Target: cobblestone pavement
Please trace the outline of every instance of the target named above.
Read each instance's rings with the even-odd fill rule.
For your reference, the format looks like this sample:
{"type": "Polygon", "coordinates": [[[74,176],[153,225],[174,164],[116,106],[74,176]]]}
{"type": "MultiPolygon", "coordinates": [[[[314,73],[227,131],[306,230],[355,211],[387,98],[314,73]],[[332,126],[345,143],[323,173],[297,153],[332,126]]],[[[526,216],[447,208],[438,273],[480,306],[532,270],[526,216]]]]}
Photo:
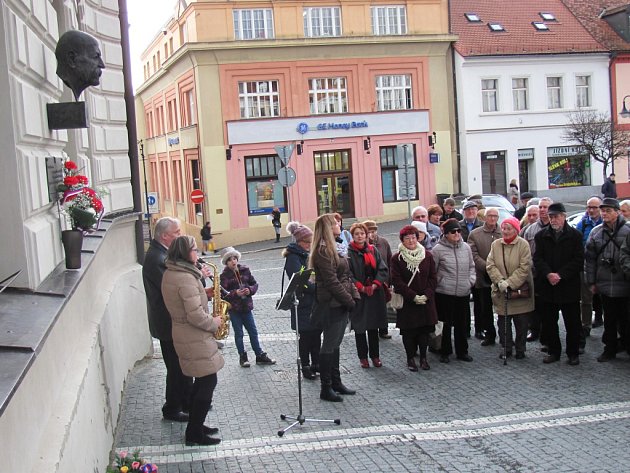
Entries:
{"type": "MultiPolygon", "coordinates": [[[[472,364],[453,360],[448,365],[440,364],[436,355],[429,355],[431,371],[407,372],[402,342],[397,330],[390,325],[391,340],[381,340],[382,368],[360,369],[356,354],[353,334],[347,334],[341,348],[343,381],[359,392],[354,396],[345,396],[343,404],[319,401],[319,382],[303,380],[304,416],[317,419],[341,419],[341,425],[306,422],[279,438],[277,431],[289,425],[279,417],[298,413],[295,337],[290,329],[288,313],[273,309],[278,296],[283,259],[273,243],[250,244],[241,262],[250,266],[261,287],[255,299],[255,315],[264,349],[278,361],[277,365],[240,368],[233,340],[228,340],[223,351],[227,364],[220,372],[214,402],[206,423],[220,428],[221,444],[216,447],[187,447],[183,444],[185,424],[164,421],[161,416],[165,375],[158,344],[154,356],[138,363],[127,382],[115,445],[117,451],[140,449],[144,458],[159,465],[160,472],[358,472],[373,471],[396,472],[418,471],[473,472],[621,472],[630,466],[630,394],[630,359],[624,354],[610,363],[596,363],[596,357],[602,352],[601,328],[593,329],[579,367],[568,366],[564,361],[544,366],[539,343],[528,343],[527,359],[509,361],[506,367],[498,357],[499,347],[480,347],[478,339],[469,339],[472,364]]],[[[393,243],[399,223],[383,224],[380,230],[393,243]]]]}

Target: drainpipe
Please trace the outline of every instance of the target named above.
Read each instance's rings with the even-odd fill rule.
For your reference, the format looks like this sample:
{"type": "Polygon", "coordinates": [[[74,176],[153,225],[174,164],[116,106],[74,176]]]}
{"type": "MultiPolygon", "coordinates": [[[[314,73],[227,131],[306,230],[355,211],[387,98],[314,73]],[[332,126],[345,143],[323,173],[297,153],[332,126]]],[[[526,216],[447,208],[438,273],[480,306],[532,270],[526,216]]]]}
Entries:
{"type": "MultiPolygon", "coordinates": [[[[457,192],[462,193],[461,174],[461,153],[460,149],[459,126],[458,106],[457,85],[456,73],[455,56],[454,42],[451,42],[450,49],[452,68],[453,94],[454,102],[454,111],[455,139],[457,163],[457,192]]],[[[451,28],[451,15],[450,0],[448,1],[449,23],[449,33],[452,33],[451,28]]]]}
{"type": "Polygon", "coordinates": [[[612,76],[612,70],[613,62],[617,55],[616,51],[609,54],[610,59],[609,62],[609,91],[611,119],[611,146],[610,153],[612,153],[611,158],[611,169],[610,173],[606,172],[604,174],[604,181],[608,175],[615,172],[615,165],[613,157],[614,155],[614,148],[615,144],[613,140],[614,136],[615,121],[616,117],[613,116],[614,106],[614,94],[612,76]]]}
{"type": "MultiPolygon", "coordinates": [[[[135,108],[131,72],[131,65],[129,35],[129,26],[127,6],[126,0],[118,0],[123,66],[124,90],[124,96],[126,107],[127,129],[132,190],[133,204],[133,211],[142,213],[142,200],[140,182],[140,176],[137,146],[137,134],[135,116],[135,108]]],[[[142,264],[144,260],[143,220],[139,217],[136,222],[136,230],[135,235],[137,258],[138,262],[142,264]]]]}

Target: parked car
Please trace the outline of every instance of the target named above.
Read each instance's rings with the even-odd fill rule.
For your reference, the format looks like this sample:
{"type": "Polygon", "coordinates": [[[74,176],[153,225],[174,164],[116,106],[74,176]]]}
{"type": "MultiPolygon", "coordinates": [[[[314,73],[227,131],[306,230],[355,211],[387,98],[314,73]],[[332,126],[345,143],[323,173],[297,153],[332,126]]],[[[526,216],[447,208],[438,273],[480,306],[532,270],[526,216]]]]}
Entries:
{"type": "Polygon", "coordinates": [[[475,197],[473,200],[480,201],[484,207],[494,207],[506,209],[512,215],[516,209],[512,203],[508,199],[502,195],[498,194],[482,194],[479,199],[479,195],[466,197],[462,202],[462,207],[471,197],[475,197]]]}
{"type": "Polygon", "coordinates": [[[579,222],[580,222],[584,215],[584,211],[579,211],[568,216],[567,218],[567,222],[571,227],[576,228],[579,222]]]}

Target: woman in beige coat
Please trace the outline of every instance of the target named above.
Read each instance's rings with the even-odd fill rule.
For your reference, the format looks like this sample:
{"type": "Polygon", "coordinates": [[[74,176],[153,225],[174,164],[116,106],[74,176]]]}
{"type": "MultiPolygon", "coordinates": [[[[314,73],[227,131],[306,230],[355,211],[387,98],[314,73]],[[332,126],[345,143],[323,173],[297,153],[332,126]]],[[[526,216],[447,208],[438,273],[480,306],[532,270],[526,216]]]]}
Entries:
{"type": "Polygon", "coordinates": [[[219,443],[220,439],[208,436],[218,432],[218,428],[210,428],[203,424],[212,403],[213,392],[217,384],[217,373],[225,364],[213,335],[221,324],[221,317],[211,317],[208,310],[208,298],[201,281],[203,274],[195,265],[198,257],[195,239],[190,236],[181,236],[173,241],[169,249],[161,288],[164,301],[172,320],[172,334],[175,349],[179,358],[182,371],[185,375],[195,378],[192,390],[188,425],[186,429],[186,445],[214,445],[219,443]]]}
{"type": "Polygon", "coordinates": [[[531,269],[532,261],[529,245],[526,240],[518,236],[520,229],[520,224],[516,218],[511,217],[502,221],[501,228],[502,238],[494,241],[487,259],[486,268],[492,283],[492,299],[494,308],[498,315],[498,331],[501,344],[506,350],[500,354],[501,358],[512,356],[512,345],[515,345],[517,360],[525,357],[527,331],[528,325],[528,315],[534,308],[534,289],[531,269]],[[506,292],[510,290],[515,291],[526,282],[530,285],[530,296],[526,298],[510,299],[507,305],[508,314],[505,313],[506,292]],[[512,339],[512,320],[514,324],[516,332],[515,344],[512,339]]]}

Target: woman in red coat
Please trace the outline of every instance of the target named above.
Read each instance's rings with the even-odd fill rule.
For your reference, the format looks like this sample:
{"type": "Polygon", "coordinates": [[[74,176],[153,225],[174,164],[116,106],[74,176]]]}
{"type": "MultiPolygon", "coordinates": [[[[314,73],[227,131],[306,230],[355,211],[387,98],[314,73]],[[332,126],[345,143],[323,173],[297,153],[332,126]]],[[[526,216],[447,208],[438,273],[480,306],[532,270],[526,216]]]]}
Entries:
{"type": "Polygon", "coordinates": [[[430,333],[435,332],[435,325],[438,321],[435,303],[435,289],[437,285],[437,280],[435,267],[431,253],[418,242],[419,232],[415,226],[407,225],[400,230],[399,237],[401,242],[396,253],[392,257],[390,266],[391,280],[395,291],[403,296],[404,304],[402,308],[397,311],[397,326],[400,330],[407,358],[407,366],[410,371],[419,371],[414,359],[417,348],[420,347],[420,365],[423,370],[430,369],[426,356],[430,333]]]}

